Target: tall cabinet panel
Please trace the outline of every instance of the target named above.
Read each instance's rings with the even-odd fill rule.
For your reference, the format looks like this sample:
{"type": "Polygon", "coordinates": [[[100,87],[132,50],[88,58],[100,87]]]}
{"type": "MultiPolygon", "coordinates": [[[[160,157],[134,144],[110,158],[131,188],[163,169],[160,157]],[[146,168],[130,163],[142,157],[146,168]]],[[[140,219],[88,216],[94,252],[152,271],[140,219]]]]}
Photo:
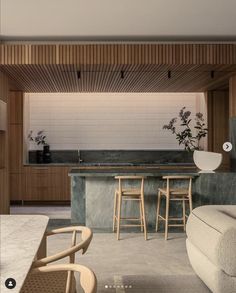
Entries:
{"type": "Polygon", "coordinates": [[[15,201],[16,200],[23,200],[25,187],[23,167],[23,92],[17,91],[11,91],[9,94],[9,111],[8,120],[9,126],[8,124],[9,132],[9,157],[10,187],[9,185],[10,193],[10,199],[15,201]]]}

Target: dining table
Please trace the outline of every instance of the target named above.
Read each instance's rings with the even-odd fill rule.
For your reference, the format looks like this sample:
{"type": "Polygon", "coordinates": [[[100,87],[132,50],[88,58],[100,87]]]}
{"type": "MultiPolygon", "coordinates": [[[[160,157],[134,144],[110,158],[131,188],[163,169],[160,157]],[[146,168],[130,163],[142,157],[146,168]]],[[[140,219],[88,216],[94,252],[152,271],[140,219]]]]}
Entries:
{"type": "Polygon", "coordinates": [[[45,234],[49,219],[47,216],[41,215],[0,215],[0,281],[1,279],[0,290],[1,293],[9,292],[16,293],[20,292],[26,278],[31,268],[33,262],[36,258],[40,258],[46,256],[46,238],[45,234]]]}

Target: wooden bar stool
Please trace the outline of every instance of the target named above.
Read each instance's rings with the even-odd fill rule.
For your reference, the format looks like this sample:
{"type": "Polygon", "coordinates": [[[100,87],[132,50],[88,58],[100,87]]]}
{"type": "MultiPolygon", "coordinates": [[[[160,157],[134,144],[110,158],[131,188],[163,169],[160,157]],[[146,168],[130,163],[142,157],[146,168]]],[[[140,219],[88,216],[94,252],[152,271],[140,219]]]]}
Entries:
{"type": "Polygon", "coordinates": [[[166,188],[159,188],[158,191],[157,209],[156,224],[156,231],[158,231],[159,225],[159,219],[165,221],[165,240],[169,239],[168,238],[168,227],[172,227],[183,226],[185,232],[186,226],[186,217],[187,219],[186,211],[186,207],[185,202],[189,202],[189,209],[191,214],[192,208],[192,177],[190,176],[163,176],[165,177],[161,177],[166,180],[166,188]],[[178,218],[174,217],[169,217],[169,211],[170,201],[182,201],[183,216],[178,218]],[[187,181],[187,183],[185,187],[181,188],[182,187],[170,188],[170,181],[172,180],[180,180],[187,181]],[[164,219],[164,217],[160,215],[160,211],[161,199],[163,197],[165,197],[166,201],[166,214],[164,219]],[[172,220],[177,221],[182,221],[182,224],[170,224],[168,223],[172,220]]]}
{"type": "Polygon", "coordinates": [[[141,227],[141,231],[143,232],[144,230],[144,234],[145,240],[147,240],[146,221],[145,215],[144,196],[144,179],[146,179],[146,177],[142,176],[118,176],[114,177],[119,181],[119,188],[115,190],[114,206],[113,221],[113,232],[115,232],[115,228],[117,228],[117,240],[121,239],[120,238],[120,227],[141,227]],[[139,204],[140,214],[140,218],[129,218],[121,217],[121,213],[122,201],[137,201],[139,204]],[[141,182],[140,188],[123,188],[123,181],[127,181],[130,180],[140,180],[141,182]],[[124,224],[122,225],[120,224],[121,220],[130,221],[140,221],[140,224],[124,224]]]}

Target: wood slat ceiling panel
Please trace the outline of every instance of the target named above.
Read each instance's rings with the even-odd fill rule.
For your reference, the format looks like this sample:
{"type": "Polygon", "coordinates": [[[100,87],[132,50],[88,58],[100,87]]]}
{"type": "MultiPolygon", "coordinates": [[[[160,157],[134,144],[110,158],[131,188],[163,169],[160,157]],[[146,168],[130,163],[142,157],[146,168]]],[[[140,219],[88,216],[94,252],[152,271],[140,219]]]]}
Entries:
{"type": "Polygon", "coordinates": [[[220,87],[227,87],[229,77],[236,73],[236,66],[211,66],[207,65],[203,66],[177,65],[178,66],[154,65],[135,65],[127,66],[118,65],[108,66],[104,65],[86,66],[80,70],[80,80],[77,75],[78,67],[75,65],[6,65],[1,67],[1,70],[7,74],[12,79],[13,79],[19,88],[26,92],[183,92],[194,91],[199,92],[211,89],[216,89],[220,87]],[[121,78],[121,68],[124,73],[124,79],[121,78]],[[171,78],[168,78],[168,71],[171,70],[171,78]],[[211,76],[211,71],[214,71],[214,77],[211,76]]]}
{"type": "Polygon", "coordinates": [[[116,44],[106,43],[108,44],[21,44],[0,44],[0,70],[14,80],[18,88],[26,92],[169,92],[202,91],[228,87],[228,78],[236,73],[236,45],[231,44],[116,44]],[[121,71],[124,71],[124,78],[121,78],[121,71]],[[168,78],[168,71],[171,71],[171,78],[168,78]],[[211,71],[214,71],[214,77],[211,76],[211,71]],[[77,74],[80,70],[80,80],[77,74]]]}

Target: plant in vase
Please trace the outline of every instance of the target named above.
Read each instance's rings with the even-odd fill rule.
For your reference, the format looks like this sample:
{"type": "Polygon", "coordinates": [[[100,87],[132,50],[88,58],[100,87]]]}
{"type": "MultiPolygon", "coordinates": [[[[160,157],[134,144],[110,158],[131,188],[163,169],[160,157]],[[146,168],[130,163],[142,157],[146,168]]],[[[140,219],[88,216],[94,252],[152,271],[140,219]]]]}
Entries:
{"type": "Polygon", "coordinates": [[[46,140],[46,135],[44,134],[44,130],[42,130],[38,131],[36,136],[33,136],[33,132],[32,129],[28,135],[28,139],[33,142],[34,142],[39,146],[43,146],[43,151],[41,150],[37,150],[36,153],[36,159],[37,163],[50,163],[51,161],[51,157],[50,148],[46,140]]]}
{"type": "Polygon", "coordinates": [[[201,149],[200,144],[201,139],[207,136],[208,130],[204,121],[203,114],[199,112],[195,114],[194,121],[191,117],[191,112],[186,110],[185,111],[186,107],[183,107],[179,112],[178,118],[176,117],[171,119],[169,123],[169,124],[163,126],[163,129],[166,129],[172,132],[176,137],[179,143],[179,145],[184,145],[185,150],[190,151],[199,150],[201,149]],[[177,129],[176,125],[179,125],[178,129],[177,129]]]}

